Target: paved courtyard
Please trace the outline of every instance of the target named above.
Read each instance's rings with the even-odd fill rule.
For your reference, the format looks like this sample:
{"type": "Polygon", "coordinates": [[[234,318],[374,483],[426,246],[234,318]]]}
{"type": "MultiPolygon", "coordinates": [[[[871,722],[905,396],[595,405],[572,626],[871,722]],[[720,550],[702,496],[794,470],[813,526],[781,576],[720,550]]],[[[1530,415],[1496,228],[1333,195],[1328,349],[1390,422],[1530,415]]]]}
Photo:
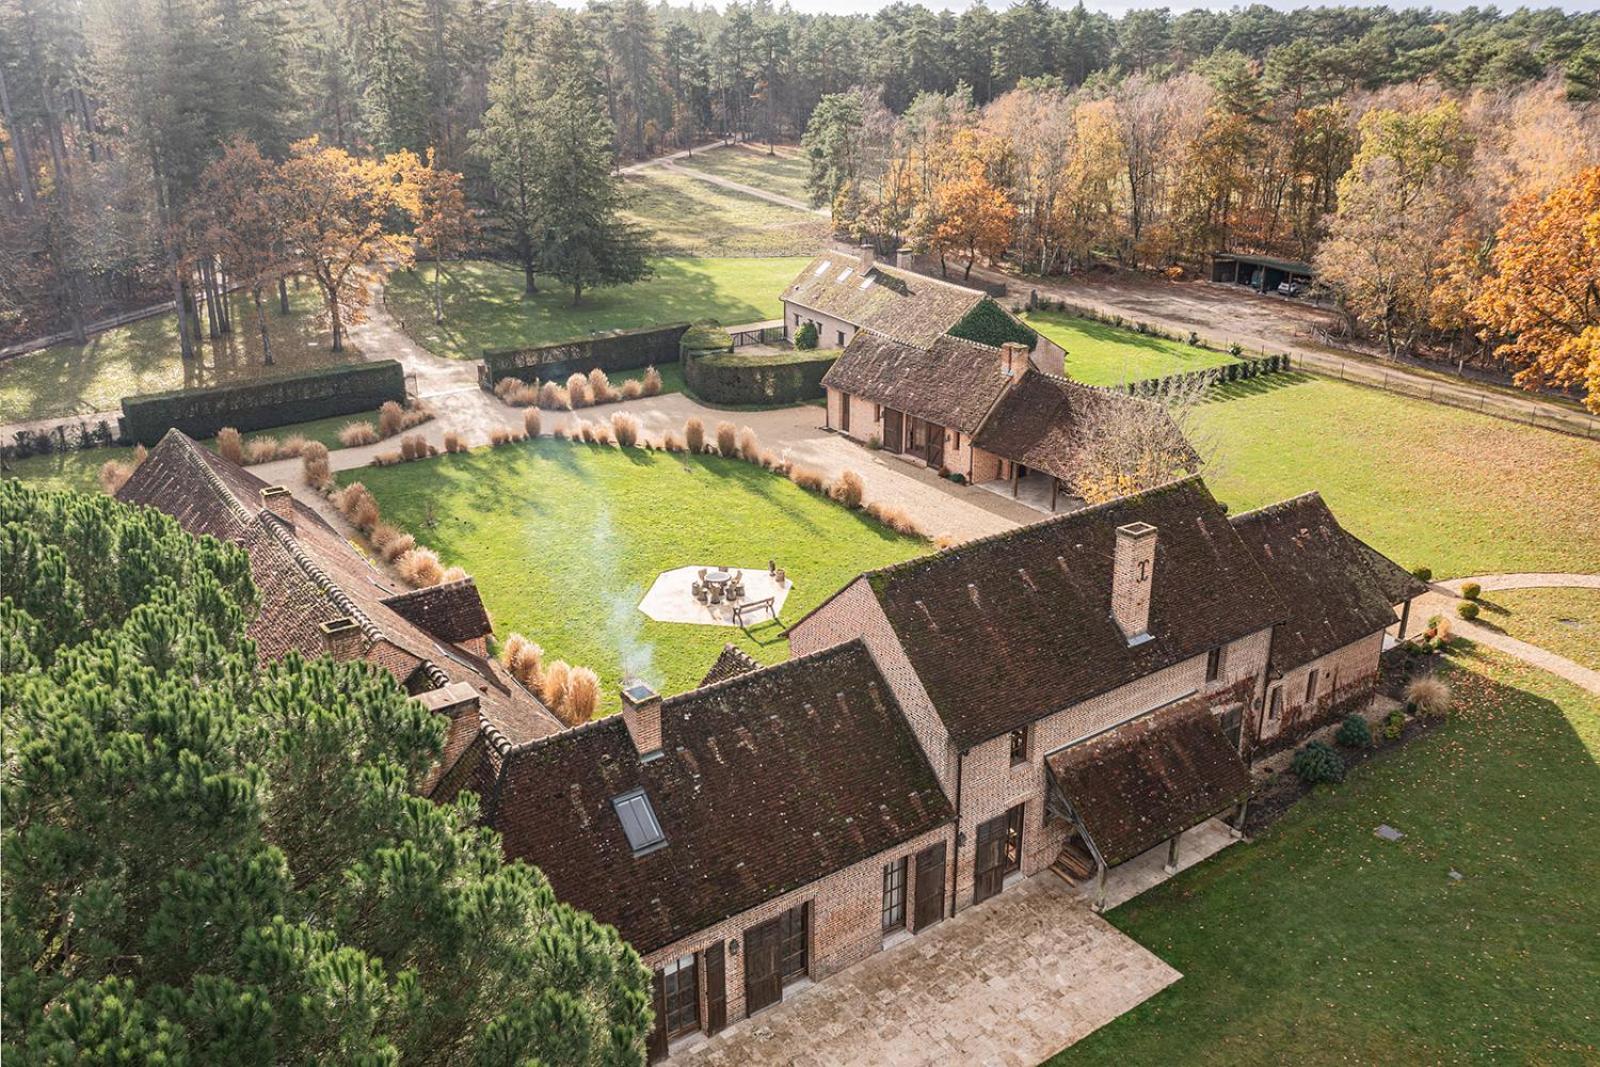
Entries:
{"type": "Polygon", "coordinates": [[[874,1065],[897,1067],[925,1064],[1036,1065],[1178,980],[1179,973],[1095,914],[1079,894],[1048,871],[901,944],[796,994],[793,998],[673,1056],[670,1063],[700,1067],[742,1067],[749,1064],[874,1065]]]}

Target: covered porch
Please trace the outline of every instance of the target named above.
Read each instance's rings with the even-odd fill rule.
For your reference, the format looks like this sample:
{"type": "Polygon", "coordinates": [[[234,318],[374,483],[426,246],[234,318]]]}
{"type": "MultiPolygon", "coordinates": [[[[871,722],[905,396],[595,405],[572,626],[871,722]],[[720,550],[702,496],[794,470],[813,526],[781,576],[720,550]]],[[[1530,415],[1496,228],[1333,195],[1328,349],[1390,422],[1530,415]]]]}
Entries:
{"type": "Polygon", "coordinates": [[[1185,856],[1185,843],[1207,856],[1241,834],[1251,786],[1249,771],[1204,698],[1196,694],[1048,755],[1045,762],[1048,770],[1047,817],[1064,821],[1071,829],[1053,870],[1076,885],[1087,886],[1095,909],[1101,911],[1133,896],[1204,855],[1185,856]],[[1126,866],[1116,880],[1118,900],[1113,901],[1111,871],[1126,866]],[[1214,816],[1228,812],[1231,823],[1224,829],[1214,816]]]}
{"type": "Polygon", "coordinates": [[[1072,494],[1061,479],[1046,472],[1028,468],[1021,464],[1009,463],[1010,471],[1008,475],[978,483],[978,488],[1001,496],[1008,497],[1045,514],[1060,514],[1079,510],[1087,504],[1083,499],[1072,494]]]}

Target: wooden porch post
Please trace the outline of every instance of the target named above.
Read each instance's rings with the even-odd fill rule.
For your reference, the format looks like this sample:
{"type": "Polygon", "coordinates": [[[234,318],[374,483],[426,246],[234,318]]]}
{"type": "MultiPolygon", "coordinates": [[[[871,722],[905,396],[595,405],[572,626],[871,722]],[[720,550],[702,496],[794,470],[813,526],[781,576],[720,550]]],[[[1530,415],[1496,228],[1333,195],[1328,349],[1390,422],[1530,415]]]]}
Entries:
{"type": "Polygon", "coordinates": [[[1179,856],[1179,844],[1181,837],[1181,831],[1169,838],[1167,859],[1163,870],[1170,875],[1176,873],[1179,856]]]}
{"type": "Polygon", "coordinates": [[[1105,863],[1101,861],[1096,877],[1095,902],[1092,909],[1097,913],[1101,913],[1105,910],[1106,900],[1106,881],[1107,869],[1105,863]]]}
{"type": "Polygon", "coordinates": [[[1018,496],[1020,469],[1019,465],[1014,460],[1012,463],[1012,495],[1014,499],[1018,496]]]}
{"type": "Polygon", "coordinates": [[[1248,798],[1240,802],[1230,828],[1230,836],[1236,840],[1243,836],[1248,806],[1248,798]]]}
{"type": "Polygon", "coordinates": [[[1409,618],[1409,613],[1411,605],[1411,599],[1409,598],[1403,602],[1397,637],[1398,640],[1404,640],[1409,618]]]}
{"type": "Polygon", "coordinates": [[[1059,479],[1053,476],[1052,481],[1051,506],[1050,510],[1053,515],[1056,509],[1059,487],[1059,479]]]}

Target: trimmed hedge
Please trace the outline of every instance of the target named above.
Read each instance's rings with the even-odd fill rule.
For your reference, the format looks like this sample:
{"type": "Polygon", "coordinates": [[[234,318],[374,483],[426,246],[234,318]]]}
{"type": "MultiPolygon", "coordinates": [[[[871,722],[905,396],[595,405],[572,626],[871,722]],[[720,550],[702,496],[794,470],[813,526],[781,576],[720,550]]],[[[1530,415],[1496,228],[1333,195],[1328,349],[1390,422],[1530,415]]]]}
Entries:
{"type": "Polygon", "coordinates": [[[173,427],[195,438],[210,438],[227,425],[247,432],[340,415],[370,413],[387,401],[406,402],[405,374],[402,365],[394,359],[330,366],[278,376],[222,385],[122,398],[122,436],[147,446],[155,444],[173,427]]]}
{"type": "Polygon", "coordinates": [[[838,357],[838,352],[810,359],[779,358],[769,361],[756,357],[730,357],[711,355],[696,358],[686,352],[683,363],[685,381],[695,394],[710,403],[730,406],[751,405],[787,405],[823,397],[822,378],[838,357]]]}
{"type": "Polygon", "coordinates": [[[1202,370],[1130,382],[1123,386],[1108,387],[1134,395],[1148,397],[1158,395],[1167,387],[1181,383],[1200,381],[1211,384],[1239,381],[1276,373],[1288,372],[1291,368],[1289,354],[1279,354],[1246,361],[1242,360],[1202,370]]]}
{"type": "Polygon", "coordinates": [[[950,335],[999,348],[1005,342],[1020,342],[1032,349],[1037,340],[1036,332],[1010,315],[991,299],[983,299],[967,315],[948,331],[950,335]]]}
{"type": "Polygon", "coordinates": [[[715,352],[729,352],[733,350],[733,340],[729,332],[714,324],[702,324],[690,327],[680,338],[680,350],[692,354],[701,354],[715,352]]]}
{"type": "Polygon", "coordinates": [[[484,350],[479,367],[479,384],[485,391],[492,391],[496,383],[508,376],[528,383],[563,379],[574,372],[585,372],[597,368],[610,372],[667,364],[678,360],[680,339],[690,326],[686,321],[667,325],[612,332],[521,349],[484,350]]]}

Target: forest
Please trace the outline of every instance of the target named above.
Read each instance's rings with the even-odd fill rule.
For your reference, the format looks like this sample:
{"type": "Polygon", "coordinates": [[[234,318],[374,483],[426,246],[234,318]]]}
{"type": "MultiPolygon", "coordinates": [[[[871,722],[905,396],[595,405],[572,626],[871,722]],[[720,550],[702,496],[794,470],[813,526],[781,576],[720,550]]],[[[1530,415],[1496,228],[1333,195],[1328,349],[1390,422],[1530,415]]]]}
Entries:
{"type": "MultiPolygon", "coordinates": [[[[378,229],[402,236],[384,254],[474,252],[554,275],[575,293],[647,273],[649,238],[616,219],[620,193],[607,168],[718,138],[805,143],[814,204],[831,205],[837,229],[893,247],[910,242],[960,266],[1006,257],[1024,272],[1053,273],[1104,263],[1179,271],[1217,250],[1251,250],[1317,262],[1351,328],[1399,351],[1503,361],[1504,324],[1483,307],[1502,229],[1597,163],[1600,14],[1539,11],[1242,7],[1229,12],[1140,10],[1118,17],[1031,0],[952,13],[899,2],[868,16],[805,15],[762,2],[706,7],[595,0],[581,10],[454,0],[0,0],[0,197],[0,341],[80,329],[83,322],[156,298],[198,309],[194,293],[318,269],[283,227],[250,238],[262,262],[229,265],[222,245],[242,243],[216,167],[227,156],[276,169],[299,157],[390,168],[392,178],[434,172],[466,209],[430,247],[410,193],[365,207],[378,229]]],[[[328,315],[338,322],[337,281],[327,281],[328,315]]],[[[248,170],[224,185],[248,189],[248,170]]]]}

